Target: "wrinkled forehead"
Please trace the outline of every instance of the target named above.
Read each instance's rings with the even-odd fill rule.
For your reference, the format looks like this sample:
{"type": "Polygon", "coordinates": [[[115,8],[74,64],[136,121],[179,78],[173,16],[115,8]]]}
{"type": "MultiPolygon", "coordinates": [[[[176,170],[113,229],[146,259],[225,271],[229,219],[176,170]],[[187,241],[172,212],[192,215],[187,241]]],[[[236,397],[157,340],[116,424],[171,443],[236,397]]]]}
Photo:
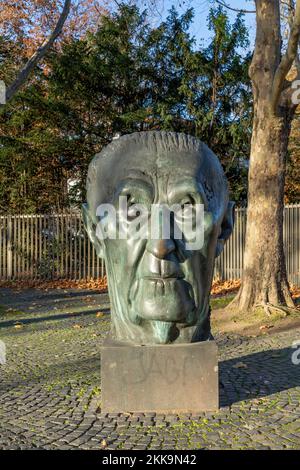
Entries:
{"type": "Polygon", "coordinates": [[[125,180],[130,179],[133,185],[141,180],[146,181],[153,186],[154,192],[160,187],[164,186],[168,188],[181,184],[183,180],[190,185],[198,185],[199,193],[204,192],[210,210],[220,216],[227,204],[228,196],[227,185],[222,168],[216,156],[209,148],[199,141],[199,145],[189,148],[173,145],[156,147],[143,145],[139,142],[123,141],[116,145],[109,146],[92,160],[89,169],[87,185],[87,199],[90,211],[94,212],[101,203],[109,203],[113,201],[119,186],[125,180]]]}
{"type": "Polygon", "coordinates": [[[172,180],[176,180],[178,175],[196,178],[201,172],[201,155],[197,153],[178,151],[174,150],[169,152],[162,152],[154,153],[145,149],[136,149],[135,151],[127,152],[114,158],[114,174],[113,178],[115,182],[126,177],[131,177],[143,178],[154,181],[157,180],[162,182],[167,179],[172,180]]]}
{"type": "MultiPolygon", "coordinates": [[[[114,195],[116,190],[123,181],[131,180],[132,184],[136,182],[144,181],[152,185],[155,193],[159,185],[167,185],[171,187],[183,180],[190,181],[191,184],[196,183],[201,181],[201,165],[202,161],[200,153],[179,151],[174,150],[169,152],[163,151],[156,153],[145,148],[133,148],[131,146],[125,151],[111,155],[109,159],[100,159],[96,162],[95,173],[95,180],[93,186],[94,199],[96,197],[95,203],[110,202],[114,195]]],[[[88,195],[89,203],[92,195],[88,195]]]]}

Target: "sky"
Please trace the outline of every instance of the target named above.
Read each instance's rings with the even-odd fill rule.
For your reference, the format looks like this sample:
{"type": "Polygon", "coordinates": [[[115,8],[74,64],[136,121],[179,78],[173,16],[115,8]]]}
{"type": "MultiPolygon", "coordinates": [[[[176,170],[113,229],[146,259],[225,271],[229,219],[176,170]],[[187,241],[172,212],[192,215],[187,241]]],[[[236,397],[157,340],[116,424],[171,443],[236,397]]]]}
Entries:
{"type": "MultiPolygon", "coordinates": [[[[195,37],[197,45],[204,44],[209,41],[210,35],[207,25],[207,18],[210,6],[218,4],[212,0],[162,0],[153,2],[155,6],[151,7],[154,22],[159,22],[165,19],[170,8],[173,4],[179,13],[182,13],[191,7],[194,8],[194,21],[190,30],[193,36],[195,37]]],[[[250,49],[253,50],[253,48],[255,37],[255,13],[248,13],[243,16],[249,31],[250,49]]],[[[253,0],[223,0],[223,2],[233,8],[249,10],[253,11],[255,7],[253,0]]],[[[226,9],[229,17],[232,21],[236,18],[237,12],[226,9]]],[[[141,9],[144,7],[149,9],[149,1],[140,0],[140,5],[141,9]]]]}

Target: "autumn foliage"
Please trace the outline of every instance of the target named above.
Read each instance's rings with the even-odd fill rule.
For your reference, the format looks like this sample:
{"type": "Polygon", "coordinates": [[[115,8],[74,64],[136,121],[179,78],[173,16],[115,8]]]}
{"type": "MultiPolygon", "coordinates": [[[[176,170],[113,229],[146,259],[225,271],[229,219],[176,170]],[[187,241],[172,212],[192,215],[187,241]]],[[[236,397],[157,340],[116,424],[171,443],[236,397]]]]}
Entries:
{"type": "MultiPolygon", "coordinates": [[[[0,35],[4,36],[18,43],[24,52],[24,56],[28,58],[51,32],[55,25],[64,3],[64,0],[21,0],[17,2],[14,0],[5,0],[0,6],[0,35]]],[[[106,10],[105,6],[106,0],[101,1],[95,0],[74,0],[71,5],[71,10],[62,34],[61,39],[82,37],[88,31],[94,31],[97,29],[101,16],[106,10]]]]}

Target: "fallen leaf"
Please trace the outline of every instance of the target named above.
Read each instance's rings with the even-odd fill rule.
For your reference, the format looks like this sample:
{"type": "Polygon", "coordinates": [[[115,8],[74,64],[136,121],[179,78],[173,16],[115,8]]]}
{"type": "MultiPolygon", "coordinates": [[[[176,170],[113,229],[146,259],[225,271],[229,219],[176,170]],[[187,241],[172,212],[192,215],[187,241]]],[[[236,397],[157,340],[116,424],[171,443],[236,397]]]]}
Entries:
{"type": "Polygon", "coordinates": [[[74,327],[72,328],[78,329],[82,328],[82,326],[78,324],[76,324],[72,326],[74,327]]]}
{"type": "Polygon", "coordinates": [[[68,293],[67,289],[72,289],[76,288],[81,289],[87,289],[100,291],[107,290],[107,279],[105,275],[104,277],[95,279],[90,279],[77,281],[65,280],[54,280],[50,281],[42,280],[29,280],[7,281],[0,281],[0,286],[3,287],[15,288],[19,292],[21,292],[21,289],[28,288],[36,288],[44,290],[47,292],[50,289],[64,289],[64,293],[68,293]]]}
{"type": "Polygon", "coordinates": [[[238,363],[233,365],[232,367],[237,369],[238,368],[248,368],[248,367],[245,363],[241,362],[238,363]]]}
{"type": "Polygon", "coordinates": [[[225,295],[231,292],[235,292],[239,288],[241,283],[240,280],[236,280],[222,281],[218,280],[213,282],[211,293],[214,295],[225,295]]]}
{"type": "Polygon", "coordinates": [[[269,329],[273,327],[273,325],[261,325],[259,328],[260,330],[269,329]]]}
{"type": "Polygon", "coordinates": [[[99,311],[99,312],[96,313],[96,317],[99,318],[104,316],[104,313],[99,311]]]}
{"type": "Polygon", "coordinates": [[[106,440],[104,438],[101,442],[101,447],[107,447],[107,445],[108,445],[106,440]]]}

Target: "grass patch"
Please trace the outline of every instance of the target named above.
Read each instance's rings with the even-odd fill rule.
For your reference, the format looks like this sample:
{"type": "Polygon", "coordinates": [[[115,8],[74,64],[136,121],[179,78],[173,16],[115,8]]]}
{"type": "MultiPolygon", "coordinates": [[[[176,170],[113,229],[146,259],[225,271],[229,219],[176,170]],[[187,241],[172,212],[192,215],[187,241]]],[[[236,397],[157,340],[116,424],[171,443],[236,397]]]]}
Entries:
{"type": "Polygon", "coordinates": [[[289,314],[283,311],[273,310],[271,315],[267,315],[262,307],[258,307],[252,311],[243,313],[242,319],[240,314],[233,315],[232,319],[236,321],[240,321],[242,320],[250,324],[257,324],[269,326],[273,326],[279,321],[283,320],[287,318],[291,319],[293,318],[298,319],[300,312],[296,312],[291,310],[289,314]]]}
{"type": "Polygon", "coordinates": [[[300,317],[300,310],[290,310],[289,312],[276,310],[274,309],[269,316],[261,306],[251,311],[242,313],[237,311],[234,307],[231,309],[224,309],[235,296],[227,296],[214,299],[212,299],[211,305],[213,310],[212,315],[212,326],[214,331],[231,333],[230,332],[253,335],[264,334],[267,332],[271,332],[277,328],[286,328],[289,324],[292,327],[294,321],[299,321],[300,317]]]}
{"type": "Polygon", "coordinates": [[[0,315],[25,315],[25,312],[11,308],[10,308],[3,306],[0,305],[0,315]]]}
{"type": "Polygon", "coordinates": [[[210,303],[212,309],[215,309],[224,308],[233,300],[234,296],[235,295],[228,295],[226,296],[219,297],[215,298],[211,298],[210,303]]]}

